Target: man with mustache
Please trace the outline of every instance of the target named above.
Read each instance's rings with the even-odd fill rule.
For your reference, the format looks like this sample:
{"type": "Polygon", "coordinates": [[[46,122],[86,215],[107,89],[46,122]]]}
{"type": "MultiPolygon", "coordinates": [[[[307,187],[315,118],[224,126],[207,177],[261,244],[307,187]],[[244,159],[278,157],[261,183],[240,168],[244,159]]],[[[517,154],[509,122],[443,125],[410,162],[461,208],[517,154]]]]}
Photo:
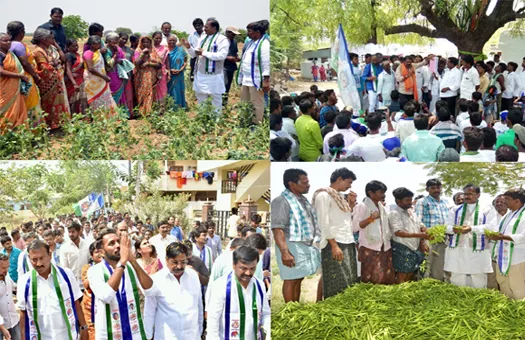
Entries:
{"type": "Polygon", "coordinates": [[[270,310],[263,282],[254,276],[259,258],[259,254],[256,249],[246,246],[241,246],[233,252],[233,272],[214,281],[209,303],[206,308],[208,321],[207,340],[238,339],[255,339],[264,338],[261,333],[270,331],[270,310]]]}
{"type": "Polygon", "coordinates": [[[8,273],[10,265],[9,264],[10,260],[8,255],[0,253],[0,339],[13,340],[20,340],[21,336],[19,322],[19,316],[15,308],[15,305],[13,299],[13,285],[15,284],[8,273]]]}
{"type": "Polygon", "coordinates": [[[20,311],[20,329],[25,330],[22,334],[22,340],[37,339],[58,339],[65,340],[88,339],[87,327],[82,310],[79,303],[82,295],[76,278],[71,270],[52,263],[49,245],[40,240],[35,240],[28,245],[28,256],[33,268],[18,279],[17,306],[20,311]]]}
{"type": "Polygon", "coordinates": [[[161,340],[166,339],[175,339],[200,340],[203,327],[203,309],[202,296],[198,274],[193,270],[186,270],[188,262],[187,256],[188,250],[184,243],[174,242],[169,245],[166,250],[166,267],[156,273],[152,277],[154,283],[152,291],[145,299],[145,326],[147,339],[161,340]]]}
{"type": "Polygon", "coordinates": [[[144,323],[140,307],[139,289],[147,296],[150,292],[154,282],[141,267],[132,253],[131,241],[127,232],[122,230],[120,239],[113,229],[104,229],[99,232],[97,239],[97,249],[102,249],[104,260],[89,269],[87,275],[90,287],[95,297],[95,306],[96,310],[95,319],[95,340],[119,339],[134,340],[142,340],[146,338],[144,323]]]}

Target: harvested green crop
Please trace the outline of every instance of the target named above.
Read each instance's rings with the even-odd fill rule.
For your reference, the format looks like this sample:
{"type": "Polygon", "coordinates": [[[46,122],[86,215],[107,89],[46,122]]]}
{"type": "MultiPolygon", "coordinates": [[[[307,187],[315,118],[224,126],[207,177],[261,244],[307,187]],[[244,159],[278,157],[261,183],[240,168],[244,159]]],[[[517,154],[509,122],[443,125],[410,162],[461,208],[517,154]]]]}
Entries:
{"type": "Polygon", "coordinates": [[[482,340],[493,339],[525,339],[525,301],[510,300],[498,291],[455,286],[430,279],[420,281],[394,285],[357,284],[338,295],[318,303],[301,304],[297,303],[288,303],[279,311],[272,315],[272,338],[279,340],[299,339],[304,340],[335,339],[385,340],[396,339],[424,340],[431,339],[478,339],[482,340]]]}
{"type": "Polygon", "coordinates": [[[489,237],[494,236],[500,235],[499,234],[499,232],[492,231],[488,229],[485,229],[484,232],[485,236],[489,237]]]}
{"type": "Polygon", "coordinates": [[[445,225],[437,225],[427,229],[427,234],[431,237],[430,244],[434,244],[443,243],[445,240],[446,236],[446,232],[447,226],[445,225]]]}

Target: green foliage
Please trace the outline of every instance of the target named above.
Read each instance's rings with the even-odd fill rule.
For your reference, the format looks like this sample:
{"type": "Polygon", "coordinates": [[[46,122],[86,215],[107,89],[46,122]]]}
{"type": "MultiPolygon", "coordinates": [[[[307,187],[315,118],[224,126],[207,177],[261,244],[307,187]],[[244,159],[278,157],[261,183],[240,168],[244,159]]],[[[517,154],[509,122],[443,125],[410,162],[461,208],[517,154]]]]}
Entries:
{"type": "Polygon", "coordinates": [[[171,33],[176,35],[180,41],[182,39],[187,39],[189,35],[187,32],[183,31],[173,30],[172,28],[171,33]]]}
{"type": "Polygon", "coordinates": [[[474,166],[470,163],[430,163],[424,166],[429,172],[429,177],[436,177],[440,179],[443,185],[444,192],[449,195],[458,190],[462,190],[465,185],[471,183],[480,187],[482,191],[493,195],[511,188],[522,187],[525,183],[525,164],[519,163],[478,163],[474,166]]]}
{"type": "Polygon", "coordinates": [[[129,35],[133,34],[133,31],[129,28],[121,27],[117,27],[115,31],[117,33],[125,33],[129,35]]]}
{"type": "Polygon", "coordinates": [[[62,24],[64,27],[66,35],[69,38],[76,39],[80,39],[87,38],[88,32],[89,24],[85,21],[78,15],[69,15],[63,17],[62,24]]]}
{"type": "Polygon", "coordinates": [[[135,32],[134,35],[140,38],[142,35],[143,34],[139,32],[135,32]]]}
{"type": "Polygon", "coordinates": [[[240,34],[235,37],[235,41],[238,43],[244,43],[247,37],[247,31],[244,29],[238,29],[238,30],[240,34]]]}

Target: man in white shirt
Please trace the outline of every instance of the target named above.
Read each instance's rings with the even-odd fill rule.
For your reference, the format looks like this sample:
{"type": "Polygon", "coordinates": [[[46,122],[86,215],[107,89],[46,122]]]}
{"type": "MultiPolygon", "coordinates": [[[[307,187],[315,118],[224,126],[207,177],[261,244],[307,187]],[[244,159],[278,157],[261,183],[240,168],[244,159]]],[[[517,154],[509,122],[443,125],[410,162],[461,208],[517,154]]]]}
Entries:
{"type": "MultiPolygon", "coordinates": [[[[194,19],[192,24],[195,30],[188,38],[188,42],[190,43],[191,47],[195,49],[198,48],[198,43],[203,35],[205,35],[203,30],[204,26],[203,20],[199,18],[195,18],[197,19],[194,19]]],[[[197,58],[195,57],[191,57],[190,62],[191,73],[190,74],[190,78],[193,83],[194,80],[194,71],[195,65],[197,58]]]]}
{"type": "Polygon", "coordinates": [[[326,155],[330,155],[329,146],[329,142],[330,138],[338,134],[342,134],[344,139],[344,147],[347,148],[351,146],[360,136],[351,128],[351,116],[344,114],[339,114],[336,118],[336,123],[333,131],[328,133],[324,138],[323,147],[323,153],[326,155]]]}
{"type": "Polygon", "coordinates": [[[214,259],[213,257],[211,248],[206,245],[208,236],[208,232],[205,227],[201,226],[195,230],[195,234],[193,250],[193,255],[199,257],[204,263],[209,271],[211,271],[214,259]]]}
{"type": "Polygon", "coordinates": [[[4,254],[0,254],[0,340],[8,339],[15,340],[21,340],[21,331],[19,323],[19,316],[15,308],[15,304],[13,298],[13,287],[14,283],[11,279],[8,273],[9,269],[9,257],[4,254]]]}
{"type": "Polygon", "coordinates": [[[390,62],[387,60],[382,62],[383,68],[383,72],[380,73],[378,77],[378,91],[377,89],[378,97],[378,101],[382,104],[379,106],[390,106],[391,102],[391,93],[395,88],[396,83],[395,76],[394,72],[392,72],[390,62]]]}
{"type": "Polygon", "coordinates": [[[194,77],[193,89],[199,104],[204,102],[211,97],[212,104],[219,114],[222,109],[222,95],[226,90],[224,82],[224,62],[228,54],[230,42],[225,36],[220,33],[220,26],[217,20],[213,19],[209,19],[204,26],[205,35],[202,36],[196,46],[191,46],[187,40],[181,38],[181,44],[185,47],[192,58],[197,58],[196,65],[196,71],[194,77]]]}
{"type": "MultiPolygon", "coordinates": [[[[33,267],[30,260],[28,254],[27,249],[24,249],[20,254],[18,258],[17,266],[18,270],[18,278],[19,278],[24,274],[32,270],[34,268],[33,267]]],[[[24,240],[26,243],[26,245],[28,245],[33,241],[37,239],[37,235],[33,232],[24,235],[24,240]]]]}
{"type": "Polygon", "coordinates": [[[508,73],[505,79],[505,90],[502,95],[502,110],[509,110],[512,108],[515,98],[520,96],[521,88],[520,76],[516,72],[517,64],[513,62],[509,62],[507,65],[507,69],[508,73]]]}
{"type": "MultiPolygon", "coordinates": [[[[507,206],[506,197],[503,193],[495,197],[493,202],[493,206],[496,211],[496,222],[499,229],[499,227],[501,222],[509,210],[507,206]]],[[[497,262],[493,255],[492,261],[493,273],[489,273],[487,276],[487,289],[498,289],[497,274],[497,262]]],[[[493,254],[495,245],[496,247],[496,242],[492,241],[489,243],[491,244],[492,254],[493,254]]]]}
{"type": "Polygon", "coordinates": [[[458,93],[461,83],[461,71],[457,67],[459,60],[454,57],[450,57],[447,61],[447,67],[444,72],[442,79],[440,83],[440,88],[439,93],[440,99],[447,101],[450,112],[453,114],[456,112],[456,101],[458,93]]]}
{"type": "Polygon", "coordinates": [[[286,131],[294,140],[295,144],[292,148],[292,152],[291,156],[293,161],[299,161],[299,149],[300,147],[298,141],[298,137],[297,132],[295,126],[295,121],[297,114],[292,105],[287,105],[283,107],[281,114],[283,123],[282,127],[282,131],[286,131]]]}
{"type": "Polygon", "coordinates": [[[358,138],[350,147],[346,149],[348,157],[353,155],[360,157],[366,162],[379,162],[383,161],[387,158],[386,155],[385,149],[382,143],[388,136],[384,136],[380,134],[380,129],[382,121],[381,113],[377,112],[367,114],[367,121],[369,132],[367,136],[358,138]]]}
{"type": "Polygon", "coordinates": [[[89,221],[85,221],[83,225],[83,233],[82,238],[88,242],[88,244],[91,244],[93,241],[94,243],[94,236],[92,231],[91,224],[89,221]]]}
{"type": "Polygon", "coordinates": [[[406,138],[415,132],[416,130],[414,123],[414,117],[416,113],[416,106],[412,103],[407,103],[403,108],[404,113],[401,120],[397,122],[395,131],[395,135],[399,138],[402,144],[406,138]]]}
{"type": "Polygon", "coordinates": [[[460,155],[460,162],[489,162],[489,160],[486,156],[479,152],[479,150],[483,142],[483,134],[482,130],[476,127],[467,127],[464,131],[464,136],[463,145],[466,151],[460,155]]]}
{"type": "Polygon", "coordinates": [[[259,332],[270,333],[270,310],[263,282],[253,276],[259,259],[259,253],[254,248],[243,246],[233,251],[233,272],[220,278],[214,282],[209,304],[206,309],[208,321],[207,334],[207,340],[238,339],[240,332],[244,333],[246,339],[259,339],[259,332]],[[251,312],[242,314],[241,310],[246,310],[251,312]],[[245,305],[241,308],[241,303],[245,305]],[[245,327],[241,331],[241,326],[245,327]]]}
{"type": "Polygon", "coordinates": [[[477,91],[479,89],[480,85],[479,73],[475,67],[473,67],[474,63],[474,58],[470,55],[465,55],[462,60],[462,67],[463,73],[461,78],[460,93],[460,98],[463,98],[469,100],[472,98],[472,93],[477,91]]]}
{"type": "Polygon", "coordinates": [[[195,270],[187,268],[188,261],[186,256],[188,248],[182,243],[171,243],[166,250],[166,266],[152,276],[153,284],[151,292],[146,296],[144,308],[145,319],[144,321],[147,339],[164,340],[200,340],[203,328],[204,313],[203,309],[202,294],[198,276],[195,270]]]}
{"type": "MultiPolygon", "coordinates": [[[[336,170],[330,175],[330,187],[318,189],[314,194],[312,202],[316,209],[321,235],[320,247],[321,251],[322,279],[323,295],[325,299],[335,295],[357,282],[359,275],[357,268],[357,254],[354,236],[352,230],[352,207],[344,197],[343,193],[350,189],[353,182],[356,178],[355,174],[346,168],[341,168],[336,170]],[[335,275],[340,280],[332,280],[335,275]]],[[[354,205],[356,196],[351,192],[350,196],[354,205]]]]}
{"type": "Polygon", "coordinates": [[[57,266],[51,263],[51,257],[49,246],[43,241],[37,240],[28,245],[28,254],[34,268],[18,279],[17,306],[20,311],[20,329],[26,330],[24,339],[63,339],[76,340],[80,334],[82,340],[88,340],[87,326],[79,303],[82,296],[79,284],[74,274],[70,269],[57,266]]]}
{"type": "Polygon", "coordinates": [[[234,238],[227,249],[216,259],[214,263],[210,274],[209,283],[210,287],[214,281],[227,274],[233,270],[232,263],[232,259],[233,251],[239,247],[243,245],[244,241],[242,238],[234,238]]]}
{"type": "Polygon", "coordinates": [[[71,269],[82,290],[84,287],[81,278],[81,271],[83,266],[89,262],[90,253],[89,252],[89,243],[80,237],[81,232],[81,228],[80,224],[73,222],[68,228],[69,240],[65,241],[64,242],[60,249],[60,266],[71,269]]]}
{"type": "Polygon", "coordinates": [[[241,102],[253,103],[255,115],[253,123],[257,124],[262,121],[264,112],[264,94],[270,91],[270,43],[266,35],[266,26],[259,22],[254,22],[247,25],[247,32],[248,36],[251,40],[244,49],[239,69],[237,82],[241,87],[241,102]]]}
{"type": "MultiPolygon", "coordinates": [[[[430,84],[430,77],[429,73],[428,64],[417,69],[416,70],[416,83],[418,94],[418,99],[419,103],[422,103],[428,99],[428,94],[430,90],[429,88],[430,84]]],[[[421,63],[423,60],[422,56],[416,56],[415,63],[421,63]]],[[[427,104],[429,104],[429,100],[427,104]]]]}
{"type": "Polygon", "coordinates": [[[170,35],[172,35],[171,31],[172,27],[172,25],[168,22],[164,22],[161,26],[162,36],[162,40],[161,45],[168,47],[168,39],[170,35]]]}
{"type": "Polygon", "coordinates": [[[294,150],[298,148],[297,141],[286,131],[282,129],[283,125],[283,119],[281,115],[282,114],[271,114],[270,117],[270,140],[280,137],[283,137],[289,139],[292,144],[292,149],[294,150]]]}
{"type": "Polygon", "coordinates": [[[487,123],[482,118],[482,116],[480,112],[479,112],[473,111],[475,112],[470,112],[470,114],[469,119],[466,119],[461,122],[459,126],[459,127],[464,137],[464,130],[468,127],[475,127],[479,129],[481,129],[487,127],[487,123]]]}
{"type": "Polygon", "coordinates": [[[148,296],[153,285],[153,281],[137,262],[131,250],[131,241],[127,232],[123,232],[120,238],[112,229],[102,229],[97,238],[97,242],[102,249],[104,259],[99,263],[91,267],[87,273],[90,288],[95,296],[95,320],[95,340],[119,339],[134,340],[143,340],[146,336],[140,305],[140,298],[139,291],[143,292],[145,296],[148,296]],[[109,324],[111,329],[107,328],[109,324]]]}
{"type": "Polygon", "coordinates": [[[491,207],[484,207],[479,204],[480,188],[474,185],[470,184],[464,188],[465,203],[457,208],[450,210],[447,222],[447,233],[449,237],[447,241],[447,247],[445,255],[445,265],[444,270],[451,272],[450,282],[455,285],[460,286],[469,286],[475,288],[486,288],[487,284],[487,273],[493,272],[491,261],[491,248],[485,238],[484,231],[486,229],[494,231],[497,227],[495,210],[491,207]]]}
{"type": "Polygon", "coordinates": [[[227,224],[228,236],[231,240],[232,239],[237,237],[237,224],[240,218],[238,215],[238,208],[232,208],[231,210],[231,214],[227,221],[227,224]]]}
{"type": "Polygon", "coordinates": [[[167,221],[164,220],[158,223],[159,234],[152,237],[148,242],[155,247],[158,257],[161,261],[164,267],[165,265],[166,249],[168,245],[174,242],[177,242],[177,240],[174,236],[169,234],[170,230],[170,227],[167,221]]]}
{"type": "Polygon", "coordinates": [[[207,242],[206,244],[210,247],[212,251],[213,261],[215,261],[218,256],[222,253],[222,244],[221,237],[215,233],[216,226],[214,221],[209,221],[207,222],[208,234],[207,242]]]}
{"type": "Polygon", "coordinates": [[[493,257],[497,262],[496,271],[496,278],[502,293],[512,299],[521,300],[525,299],[525,220],[524,216],[525,192],[522,188],[508,190],[504,195],[509,211],[502,220],[499,225],[499,235],[490,237],[491,240],[496,241],[493,257]]]}

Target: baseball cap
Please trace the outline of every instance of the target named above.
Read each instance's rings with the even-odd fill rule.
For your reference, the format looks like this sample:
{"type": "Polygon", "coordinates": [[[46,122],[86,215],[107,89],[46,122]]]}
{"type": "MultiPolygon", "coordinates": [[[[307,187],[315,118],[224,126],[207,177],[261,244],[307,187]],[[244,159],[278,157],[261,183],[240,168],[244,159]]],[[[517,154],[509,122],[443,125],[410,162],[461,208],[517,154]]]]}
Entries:
{"type": "Polygon", "coordinates": [[[237,35],[239,35],[240,34],[237,28],[233,26],[229,26],[227,27],[226,27],[225,31],[229,31],[237,35]]]}
{"type": "Polygon", "coordinates": [[[508,110],[503,110],[505,111],[501,111],[500,115],[501,121],[505,121],[507,118],[508,114],[508,110]]]}
{"type": "Polygon", "coordinates": [[[521,143],[525,145],[525,127],[521,126],[523,125],[516,124],[514,126],[513,124],[513,129],[518,137],[521,143]]]}
{"type": "Polygon", "coordinates": [[[458,152],[455,149],[451,148],[446,148],[441,154],[439,157],[438,161],[441,162],[459,162],[460,160],[460,156],[458,152]]]}

